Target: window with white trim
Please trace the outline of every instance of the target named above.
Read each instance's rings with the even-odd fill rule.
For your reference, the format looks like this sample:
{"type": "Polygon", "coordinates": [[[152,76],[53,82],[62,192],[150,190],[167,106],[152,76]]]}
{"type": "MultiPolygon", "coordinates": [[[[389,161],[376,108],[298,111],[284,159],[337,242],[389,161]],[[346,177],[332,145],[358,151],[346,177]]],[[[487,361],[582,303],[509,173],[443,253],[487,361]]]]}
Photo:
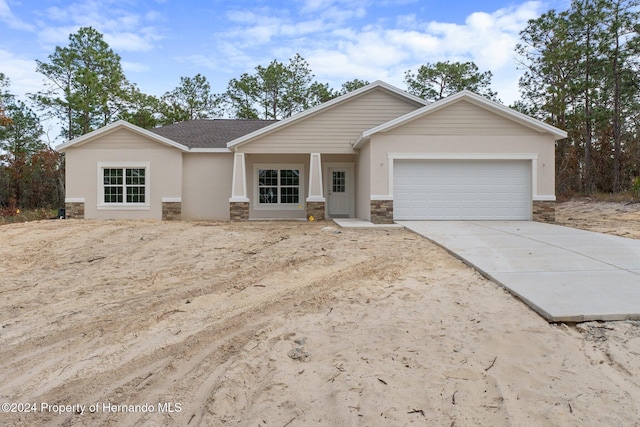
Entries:
{"type": "Polygon", "coordinates": [[[148,209],[149,205],[149,162],[136,163],[128,162],[115,162],[113,163],[98,163],[98,169],[99,189],[98,208],[108,209],[111,208],[135,209],[144,208],[148,209]]]}
{"type": "Polygon", "coordinates": [[[145,181],[146,170],[143,168],[105,168],[103,171],[104,196],[103,203],[145,203],[146,190],[145,181]]]}
{"type": "Polygon", "coordinates": [[[303,196],[303,180],[302,176],[303,170],[301,165],[257,165],[255,169],[257,179],[256,190],[257,206],[265,208],[271,207],[276,208],[298,207],[301,203],[303,196]]]}

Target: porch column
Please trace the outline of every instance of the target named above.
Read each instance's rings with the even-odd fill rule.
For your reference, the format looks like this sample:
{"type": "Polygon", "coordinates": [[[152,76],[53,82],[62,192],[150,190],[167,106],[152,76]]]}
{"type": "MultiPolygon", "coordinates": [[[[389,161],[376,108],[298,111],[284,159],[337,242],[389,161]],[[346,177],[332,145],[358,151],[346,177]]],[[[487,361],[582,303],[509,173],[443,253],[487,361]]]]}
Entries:
{"type": "Polygon", "coordinates": [[[321,221],[325,219],[325,199],[323,193],[322,166],[320,153],[311,153],[310,156],[309,179],[309,187],[308,196],[306,200],[307,216],[308,220],[317,220],[321,221]]]}
{"type": "Polygon", "coordinates": [[[232,196],[229,200],[230,204],[230,219],[233,221],[245,221],[249,219],[249,198],[247,197],[246,170],[244,153],[234,153],[233,173],[232,182],[232,196]]]}

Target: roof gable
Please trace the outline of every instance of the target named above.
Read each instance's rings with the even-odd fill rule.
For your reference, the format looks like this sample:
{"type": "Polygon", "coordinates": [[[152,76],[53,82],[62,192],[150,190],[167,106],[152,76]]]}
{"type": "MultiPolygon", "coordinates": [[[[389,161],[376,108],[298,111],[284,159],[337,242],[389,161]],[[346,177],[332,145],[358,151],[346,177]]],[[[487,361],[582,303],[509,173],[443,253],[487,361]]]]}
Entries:
{"type": "Polygon", "coordinates": [[[238,138],[228,143],[227,147],[231,148],[246,144],[269,134],[301,122],[304,120],[335,108],[351,101],[373,91],[381,90],[414,105],[417,108],[429,104],[425,100],[381,81],[377,81],[368,85],[326,102],[283,120],[271,125],[251,133],[238,138]]]}
{"type": "Polygon", "coordinates": [[[99,138],[117,131],[124,129],[140,135],[155,142],[178,149],[182,151],[188,151],[188,147],[139,127],[125,121],[121,120],[115,122],[96,130],[77,138],[68,141],[56,147],[57,151],[63,152],[69,148],[76,147],[92,142],[99,138]]]}
{"type": "MultiPolygon", "coordinates": [[[[368,141],[374,134],[391,131],[432,115],[435,116],[440,112],[447,108],[457,104],[465,102],[481,109],[490,114],[499,116],[504,119],[503,123],[509,122],[513,124],[512,129],[518,126],[523,126],[538,132],[552,134],[557,140],[568,137],[565,131],[523,114],[503,105],[469,91],[465,90],[398,118],[363,132],[354,145],[354,148],[358,148],[368,141]]],[[[464,133],[464,129],[458,126],[458,132],[464,133]]]]}

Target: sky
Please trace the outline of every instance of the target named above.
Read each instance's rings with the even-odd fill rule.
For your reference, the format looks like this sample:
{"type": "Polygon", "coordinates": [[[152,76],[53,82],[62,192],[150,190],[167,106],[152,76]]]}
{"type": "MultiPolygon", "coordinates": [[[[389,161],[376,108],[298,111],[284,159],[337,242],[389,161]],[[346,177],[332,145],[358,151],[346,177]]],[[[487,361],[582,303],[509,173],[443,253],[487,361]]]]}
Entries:
{"type": "Polygon", "coordinates": [[[57,46],[67,46],[71,34],[89,25],[104,35],[104,39],[121,58],[126,77],[145,93],[158,96],[177,87],[181,77],[192,77],[199,73],[207,77],[214,93],[224,92],[229,81],[246,73],[253,73],[258,65],[266,66],[275,59],[284,63],[298,53],[308,62],[316,80],[338,90],[344,82],[357,78],[370,81],[381,80],[403,89],[405,71],[418,69],[420,65],[442,61],[472,61],[483,71],[493,72],[492,88],[506,105],[519,99],[518,78],[522,74],[515,57],[514,48],[529,19],[534,19],[551,9],[563,10],[568,8],[569,0],[268,0],[245,1],[208,0],[0,0],[0,69],[11,81],[10,91],[19,96],[42,89],[43,76],[35,72],[37,59],[45,62],[57,46]]]}

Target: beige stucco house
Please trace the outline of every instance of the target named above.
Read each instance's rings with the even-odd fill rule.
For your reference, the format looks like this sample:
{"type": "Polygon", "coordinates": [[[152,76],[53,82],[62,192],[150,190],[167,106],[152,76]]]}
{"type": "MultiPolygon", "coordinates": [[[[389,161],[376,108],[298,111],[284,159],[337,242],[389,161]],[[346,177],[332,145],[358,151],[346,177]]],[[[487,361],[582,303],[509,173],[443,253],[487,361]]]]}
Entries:
{"type": "Polygon", "coordinates": [[[554,141],[567,137],[565,132],[465,90],[434,103],[429,103],[383,82],[379,81],[281,121],[243,120],[205,120],[180,123],[147,131],[122,120],[58,146],[66,156],[66,211],[69,218],[197,219],[238,220],[285,218],[290,219],[354,217],[381,223],[412,219],[443,220],[553,220],[555,198],[554,141]]]}

